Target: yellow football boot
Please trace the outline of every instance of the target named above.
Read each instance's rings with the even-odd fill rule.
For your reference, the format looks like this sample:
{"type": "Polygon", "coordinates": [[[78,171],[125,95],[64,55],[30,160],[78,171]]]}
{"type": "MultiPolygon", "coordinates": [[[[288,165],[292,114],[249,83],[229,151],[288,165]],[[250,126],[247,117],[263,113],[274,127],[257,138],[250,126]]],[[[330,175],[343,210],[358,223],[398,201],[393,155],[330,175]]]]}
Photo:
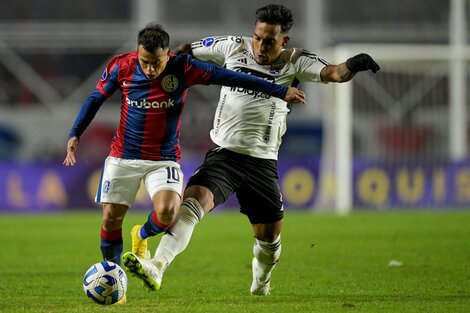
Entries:
{"type": "Polygon", "coordinates": [[[136,255],[138,257],[142,259],[150,259],[150,252],[148,249],[148,243],[147,239],[141,239],[138,234],[142,226],[143,225],[136,225],[132,228],[131,232],[132,246],[132,253],[136,255]]]}

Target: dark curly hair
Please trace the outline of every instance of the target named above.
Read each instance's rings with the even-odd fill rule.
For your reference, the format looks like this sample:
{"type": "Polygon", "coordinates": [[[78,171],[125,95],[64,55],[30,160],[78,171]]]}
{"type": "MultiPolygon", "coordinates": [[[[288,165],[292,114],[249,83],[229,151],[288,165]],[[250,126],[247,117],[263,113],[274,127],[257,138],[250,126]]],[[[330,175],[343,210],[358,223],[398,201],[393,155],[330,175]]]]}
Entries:
{"type": "Polygon", "coordinates": [[[163,29],[162,25],[154,23],[149,23],[143,29],[139,31],[138,36],[138,45],[142,45],[144,49],[150,52],[154,52],[157,48],[168,49],[170,41],[169,34],[163,29]]]}
{"type": "Polygon", "coordinates": [[[256,12],[256,22],[260,22],[265,23],[272,25],[280,25],[282,33],[287,33],[291,28],[294,23],[294,18],[292,13],[289,9],[282,5],[271,4],[260,8],[256,12]]]}

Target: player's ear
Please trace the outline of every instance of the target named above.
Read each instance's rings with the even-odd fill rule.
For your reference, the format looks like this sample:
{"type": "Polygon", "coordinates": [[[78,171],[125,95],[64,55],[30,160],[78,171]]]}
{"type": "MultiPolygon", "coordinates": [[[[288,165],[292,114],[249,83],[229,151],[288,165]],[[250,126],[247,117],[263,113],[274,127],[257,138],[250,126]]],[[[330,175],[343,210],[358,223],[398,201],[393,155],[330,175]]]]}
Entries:
{"type": "Polygon", "coordinates": [[[283,47],[287,45],[287,44],[290,39],[290,37],[288,36],[284,36],[283,39],[282,45],[283,47]]]}

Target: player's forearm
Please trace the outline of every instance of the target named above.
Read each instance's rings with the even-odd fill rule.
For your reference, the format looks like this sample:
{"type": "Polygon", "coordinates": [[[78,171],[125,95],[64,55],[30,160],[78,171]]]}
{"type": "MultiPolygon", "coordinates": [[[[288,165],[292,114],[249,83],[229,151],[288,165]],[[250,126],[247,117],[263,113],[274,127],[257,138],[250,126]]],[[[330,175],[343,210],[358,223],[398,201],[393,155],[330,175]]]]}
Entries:
{"type": "Polygon", "coordinates": [[[69,139],[75,137],[79,138],[92,121],[103,102],[107,98],[97,91],[96,89],[87,99],[83,104],[75,120],[68,137],[69,139]]]}
{"type": "Polygon", "coordinates": [[[380,70],[380,67],[371,56],[365,53],[361,53],[349,58],[346,62],[336,65],[328,65],[323,68],[321,72],[321,77],[322,81],[327,82],[346,82],[350,80],[354,77],[357,72],[364,71],[368,71],[370,70],[373,74],[380,70]]]}
{"type": "Polygon", "coordinates": [[[342,64],[334,65],[328,65],[323,68],[320,74],[323,82],[346,82],[350,80],[354,77],[356,73],[351,71],[347,68],[346,63],[340,63],[342,64]]]}

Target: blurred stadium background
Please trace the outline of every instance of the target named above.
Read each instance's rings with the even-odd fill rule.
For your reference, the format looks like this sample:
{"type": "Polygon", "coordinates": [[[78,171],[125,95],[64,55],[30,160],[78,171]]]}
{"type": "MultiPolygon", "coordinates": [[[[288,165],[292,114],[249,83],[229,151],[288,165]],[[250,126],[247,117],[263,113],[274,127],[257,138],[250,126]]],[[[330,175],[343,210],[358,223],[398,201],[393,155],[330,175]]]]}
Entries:
{"type": "MultiPolygon", "coordinates": [[[[82,139],[78,154],[78,166],[67,168],[62,166],[68,133],[82,102],[92,91],[110,57],[117,53],[134,49],[137,30],[150,21],[159,21],[171,35],[171,47],[212,35],[252,35],[255,9],[272,2],[284,4],[293,10],[297,21],[291,32],[290,46],[304,47],[336,64],[359,52],[366,52],[372,55],[383,68],[378,74],[360,73],[351,84],[300,85],[308,94],[308,106],[296,107],[289,116],[288,128],[279,159],[280,181],[286,206],[293,209],[347,212],[351,210],[438,209],[470,208],[469,111],[469,68],[470,52],[467,28],[470,6],[469,0],[309,0],[269,1],[172,0],[52,1],[1,0],[0,5],[0,212],[40,212],[94,207],[93,198],[100,167],[107,153],[119,116],[119,95],[107,101],[82,139]]],[[[211,144],[208,136],[220,88],[203,86],[190,89],[182,125],[183,169],[188,178],[211,144]]],[[[148,207],[147,196],[142,192],[136,207],[148,207]]],[[[233,207],[236,203],[230,200],[226,207],[233,207]]]]}

